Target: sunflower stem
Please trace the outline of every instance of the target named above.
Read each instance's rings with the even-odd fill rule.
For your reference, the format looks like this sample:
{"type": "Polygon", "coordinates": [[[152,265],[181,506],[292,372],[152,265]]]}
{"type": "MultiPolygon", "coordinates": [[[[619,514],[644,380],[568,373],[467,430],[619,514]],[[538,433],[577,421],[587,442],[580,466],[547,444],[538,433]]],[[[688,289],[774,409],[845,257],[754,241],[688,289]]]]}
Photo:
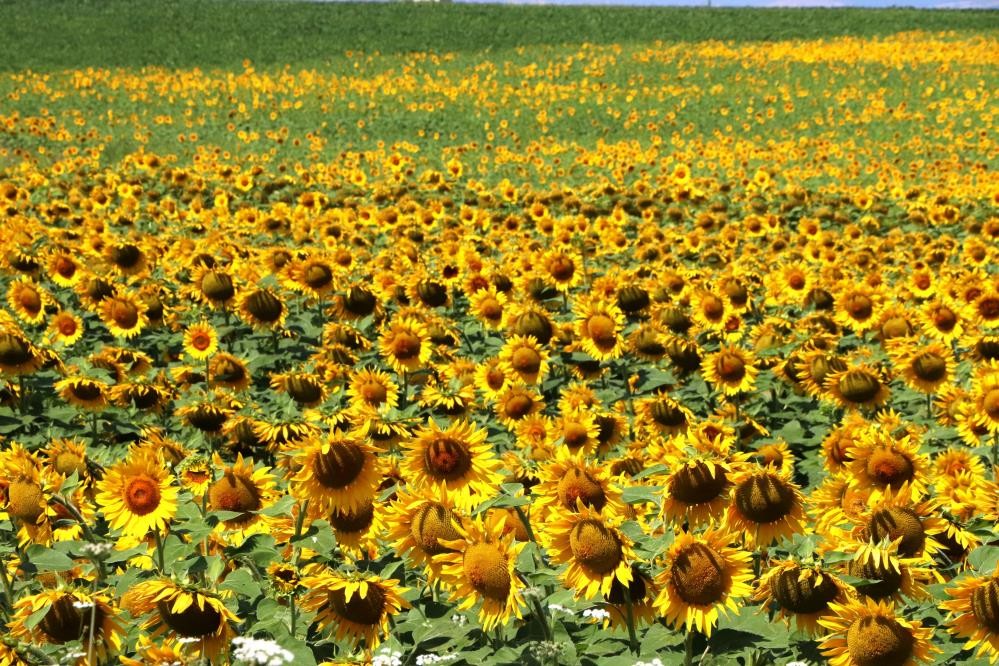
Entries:
{"type": "Polygon", "coordinates": [[[295,638],[296,634],[297,616],[296,596],[293,590],[289,595],[290,621],[290,633],[292,638],[295,638]]]}
{"type": "Polygon", "coordinates": [[[993,479],[998,481],[999,473],[999,430],[993,433],[991,452],[993,471],[993,479]]]}
{"type": "Polygon", "coordinates": [[[932,407],[933,395],[928,393],[926,396],[926,417],[928,420],[932,420],[932,407]]]}
{"type": "Polygon", "coordinates": [[[640,648],[636,632],[634,618],[634,606],[630,590],[630,583],[622,585],[624,591],[624,595],[626,603],[626,617],[628,628],[630,650],[636,657],[640,655],[640,648]]]}
{"type": "Polygon", "coordinates": [[[684,645],[685,649],[684,660],[684,666],[692,666],[693,662],[695,632],[692,630],[688,630],[685,639],[684,645]]]}
{"type": "Polygon", "coordinates": [[[5,616],[8,616],[8,610],[13,610],[14,604],[14,598],[12,583],[7,574],[6,565],[5,563],[0,563],[0,584],[2,584],[4,596],[3,601],[3,608],[5,616]]]}
{"type": "Polygon", "coordinates": [[[92,440],[93,446],[97,447],[99,435],[98,426],[98,414],[95,410],[92,414],[91,420],[92,440]]]}
{"type": "Polygon", "coordinates": [[[163,539],[159,529],[155,529],[154,532],[156,546],[158,565],[161,574],[166,575],[165,566],[165,556],[163,544],[163,539]]]}
{"type": "Polygon", "coordinates": [[[84,518],[78,509],[66,498],[58,494],[52,496],[51,501],[65,508],[80,525],[87,540],[94,542],[98,541],[84,518]]]}
{"type": "Polygon", "coordinates": [[[546,641],[552,641],[552,632],[547,620],[547,618],[541,606],[540,600],[537,596],[532,594],[530,597],[534,613],[540,624],[546,641]]]}
{"type": "Polygon", "coordinates": [[[98,579],[95,579],[92,593],[88,646],[88,664],[95,664],[93,652],[94,652],[95,622],[96,624],[96,606],[97,602],[96,595],[96,590],[98,579]]]}

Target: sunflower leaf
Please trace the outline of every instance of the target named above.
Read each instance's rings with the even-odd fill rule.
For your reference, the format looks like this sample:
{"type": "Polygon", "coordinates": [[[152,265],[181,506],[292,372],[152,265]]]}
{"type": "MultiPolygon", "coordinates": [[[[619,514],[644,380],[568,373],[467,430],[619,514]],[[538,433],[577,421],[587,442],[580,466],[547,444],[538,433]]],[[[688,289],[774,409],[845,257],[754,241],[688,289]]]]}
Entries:
{"type": "Polygon", "coordinates": [[[65,554],[55,550],[38,545],[32,545],[26,551],[27,561],[40,571],[54,571],[56,572],[70,570],[75,564],[74,560],[65,554]]]}
{"type": "Polygon", "coordinates": [[[623,490],[622,495],[622,500],[629,504],[638,504],[648,502],[656,502],[660,500],[661,495],[663,488],[662,486],[631,486],[623,490]]]}

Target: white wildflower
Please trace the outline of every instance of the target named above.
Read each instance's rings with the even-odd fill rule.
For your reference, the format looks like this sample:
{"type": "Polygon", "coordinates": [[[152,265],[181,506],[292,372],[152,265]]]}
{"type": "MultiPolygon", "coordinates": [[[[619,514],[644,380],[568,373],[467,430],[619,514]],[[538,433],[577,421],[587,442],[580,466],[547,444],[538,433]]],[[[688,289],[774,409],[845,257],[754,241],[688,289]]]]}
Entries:
{"type": "Polygon", "coordinates": [[[233,641],[233,657],[237,660],[256,666],[281,666],[294,661],[294,655],[289,651],[271,640],[245,637],[235,637],[233,641]]]}

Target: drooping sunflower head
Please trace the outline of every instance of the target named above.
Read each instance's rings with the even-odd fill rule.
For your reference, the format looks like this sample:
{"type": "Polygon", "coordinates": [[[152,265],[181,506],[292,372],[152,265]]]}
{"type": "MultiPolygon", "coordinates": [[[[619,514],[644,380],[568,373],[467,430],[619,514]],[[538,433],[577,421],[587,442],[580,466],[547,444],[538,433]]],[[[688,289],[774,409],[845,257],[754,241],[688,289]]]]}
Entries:
{"type": "Polygon", "coordinates": [[[885,404],[890,394],[889,388],[879,372],[873,368],[861,365],[830,374],[825,378],[823,395],[844,409],[868,409],[885,404]]]}
{"type": "Polygon", "coordinates": [[[196,642],[205,655],[210,658],[217,658],[228,645],[235,632],[232,625],[239,622],[239,618],[227,607],[223,599],[215,592],[196,586],[184,585],[168,579],[151,579],[142,582],[129,589],[122,597],[122,607],[136,617],[148,614],[148,618],[143,624],[143,629],[150,631],[150,637],[167,635],[196,642]]]}
{"type": "Polygon", "coordinates": [[[576,596],[591,599],[598,595],[609,595],[614,580],[627,586],[632,580],[631,563],[635,558],[630,539],[619,529],[622,519],[586,506],[581,499],[577,499],[575,513],[563,513],[557,518],[552,517],[543,525],[542,540],[554,562],[569,565],[561,576],[564,583],[575,591],[576,596]]]}
{"type": "Polygon", "coordinates": [[[372,574],[360,573],[345,576],[331,570],[324,570],[301,579],[307,591],[302,598],[302,609],[316,613],[316,621],[321,630],[334,629],[337,640],[348,639],[357,647],[363,642],[366,649],[374,650],[388,634],[390,618],[410,605],[400,596],[407,590],[398,585],[398,580],[384,579],[372,574]]]}
{"type": "Polygon", "coordinates": [[[719,617],[739,608],[736,599],[750,595],[751,589],[749,583],[753,577],[750,565],[751,554],[730,545],[735,539],[725,532],[710,530],[697,535],[686,532],[679,532],[666,555],[664,569],[656,579],[661,591],[654,604],[671,627],[696,630],[709,637],[719,617]]]}
{"type": "Polygon", "coordinates": [[[241,318],[248,324],[257,329],[267,330],[280,329],[284,323],[288,309],[278,293],[268,287],[260,287],[252,289],[247,289],[240,293],[238,300],[238,311],[241,318]]]}
{"type": "Polygon", "coordinates": [[[8,624],[12,637],[31,643],[69,644],[80,640],[84,650],[93,649],[95,654],[102,659],[121,648],[124,627],[118,616],[120,611],[112,605],[112,600],[106,595],[74,588],[44,590],[36,594],[22,596],[15,602],[13,620],[8,624]],[[29,623],[29,618],[36,617],[42,613],[41,619],[34,623],[29,623]]]}
{"type": "Polygon", "coordinates": [[[597,361],[602,361],[618,357],[623,349],[621,332],[624,324],[624,316],[620,309],[613,303],[597,300],[582,299],[577,301],[576,310],[577,321],[576,326],[576,333],[583,350],[597,361]]]}
{"type": "Polygon", "coordinates": [[[778,540],[803,531],[805,526],[803,504],[803,498],[798,488],[791,480],[790,475],[772,468],[750,467],[733,478],[732,500],[725,518],[727,528],[733,532],[745,534],[746,543],[767,546],[778,540]]]}
{"type": "Polygon", "coordinates": [[[291,481],[291,491],[297,497],[310,500],[310,509],[326,515],[334,509],[345,510],[354,510],[363,506],[374,496],[381,480],[381,464],[376,457],[375,450],[369,444],[342,433],[336,433],[328,439],[311,437],[300,443],[300,451],[294,460],[298,471],[291,481]]]}
{"type": "Polygon", "coordinates": [[[818,565],[804,566],[794,561],[786,560],[775,564],[761,578],[754,599],[778,608],[781,616],[789,620],[793,617],[798,628],[812,635],[826,632],[818,623],[818,619],[831,614],[829,603],[843,603],[849,598],[849,591],[845,584],[832,573],[824,570],[818,565]]]}
{"type": "Polygon", "coordinates": [[[990,663],[994,663],[999,657],[999,580],[995,572],[986,576],[969,576],[956,581],[945,590],[951,598],[941,603],[941,607],[951,612],[951,617],[947,619],[948,631],[956,636],[968,640],[964,647],[969,650],[977,647],[976,656],[988,658],[990,663]]]}
{"type": "Polygon", "coordinates": [[[920,498],[926,491],[926,482],[929,464],[928,457],[919,451],[919,442],[908,435],[897,437],[883,428],[867,428],[862,431],[850,449],[851,460],[847,466],[856,483],[871,490],[879,495],[889,491],[898,491],[904,486],[908,486],[914,498],[920,498]]]}
{"type": "Polygon", "coordinates": [[[819,624],[831,632],[820,644],[820,648],[833,666],[873,666],[877,664],[896,666],[913,666],[918,663],[931,661],[931,652],[939,651],[930,641],[932,629],[924,626],[918,621],[909,621],[898,615],[891,603],[866,599],[849,601],[842,604],[833,602],[828,605],[833,614],[818,620],[819,624]]]}

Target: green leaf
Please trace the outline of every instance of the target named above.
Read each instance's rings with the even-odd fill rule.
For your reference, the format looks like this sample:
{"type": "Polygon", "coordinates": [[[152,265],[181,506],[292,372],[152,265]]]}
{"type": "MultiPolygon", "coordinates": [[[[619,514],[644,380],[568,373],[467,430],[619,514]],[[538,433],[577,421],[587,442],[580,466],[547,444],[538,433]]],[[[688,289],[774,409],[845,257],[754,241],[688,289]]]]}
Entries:
{"type": "Polygon", "coordinates": [[[234,571],[228,575],[219,587],[223,590],[229,590],[240,596],[250,599],[254,599],[258,597],[262,594],[262,589],[249,569],[243,568],[234,571]]]}
{"type": "Polygon", "coordinates": [[[657,502],[661,499],[662,486],[631,486],[623,490],[622,495],[622,500],[629,504],[636,504],[648,502],[657,502]]]}
{"type": "Polygon", "coordinates": [[[290,495],[285,495],[272,505],[257,512],[261,515],[268,517],[285,517],[291,515],[291,509],[296,501],[294,497],[290,495]]]}
{"type": "Polygon", "coordinates": [[[969,554],[968,559],[969,563],[979,572],[990,572],[994,571],[999,560],[999,547],[982,545],[976,548],[969,554]]]}
{"type": "Polygon", "coordinates": [[[70,570],[75,564],[74,560],[65,554],[43,546],[37,545],[32,545],[26,551],[28,563],[34,566],[41,571],[54,571],[56,572],[70,570]]]}

